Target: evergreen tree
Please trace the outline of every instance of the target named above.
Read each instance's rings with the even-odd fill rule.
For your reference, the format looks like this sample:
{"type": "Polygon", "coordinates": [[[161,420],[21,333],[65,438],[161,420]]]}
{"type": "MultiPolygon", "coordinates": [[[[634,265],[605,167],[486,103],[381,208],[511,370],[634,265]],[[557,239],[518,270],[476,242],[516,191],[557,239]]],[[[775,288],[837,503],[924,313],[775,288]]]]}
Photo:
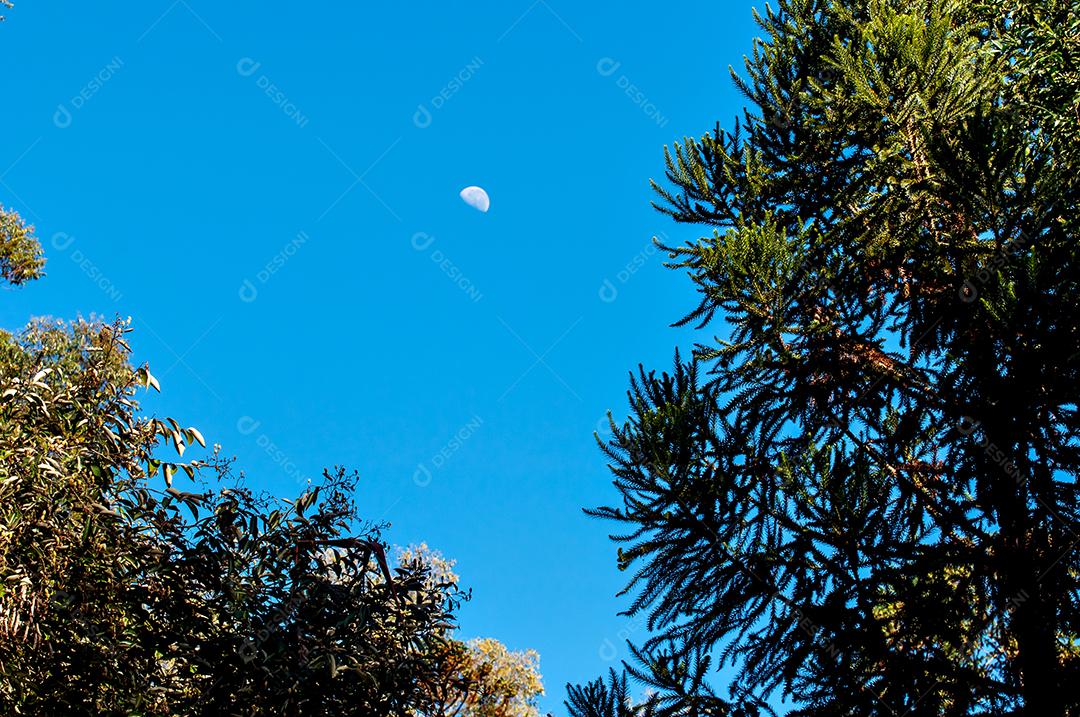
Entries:
{"type": "MultiPolygon", "coordinates": [[[[658,209],[680,223],[703,225],[710,232],[696,242],[666,247],[671,267],[688,272],[701,300],[682,320],[709,334],[668,372],[641,370],[630,381],[631,415],[606,446],[621,502],[586,512],[619,523],[619,565],[630,572],[628,614],[647,612],[650,635],[630,669],[680,714],[755,714],[783,697],[797,715],[1063,715],[1080,713],[1080,638],[1077,476],[1080,469],[1080,248],[1077,209],[1080,125],[1080,20],[1072,0],[949,0],[782,0],[757,18],[764,33],[736,82],[749,107],[731,130],[716,130],[667,150],[666,181],[654,183],[658,209]],[[706,656],[733,670],[727,703],[719,703],[697,674],[706,656]]],[[[572,715],[623,715],[596,684],[570,690],[572,715]]]]}

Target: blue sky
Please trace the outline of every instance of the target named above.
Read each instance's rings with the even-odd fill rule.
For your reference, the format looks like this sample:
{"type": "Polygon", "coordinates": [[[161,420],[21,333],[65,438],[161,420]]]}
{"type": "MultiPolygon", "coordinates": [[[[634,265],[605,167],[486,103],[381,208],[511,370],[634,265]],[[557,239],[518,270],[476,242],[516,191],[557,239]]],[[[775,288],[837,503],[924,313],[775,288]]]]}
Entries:
{"type": "Polygon", "coordinates": [[[664,268],[649,240],[663,231],[673,242],[697,236],[651,210],[648,178],[662,176],[662,146],[731,121],[742,105],[726,70],[749,51],[755,31],[748,2],[576,3],[563,2],[314,4],[153,0],[136,4],[19,2],[0,30],[8,106],[0,165],[0,201],[33,221],[49,255],[47,279],[4,296],[0,324],[14,329],[32,316],[133,316],[135,353],[160,378],[164,394],[145,405],[198,428],[237,460],[252,486],[291,496],[326,466],[346,465],[363,475],[359,500],[366,518],[391,522],[386,538],[397,545],[425,541],[453,559],[475,598],[461,613],[461,636],[493,636],[515,649],[537,648],[548,692],[543,707],[560,712],[565,682],[589,680],[626,653],[622,638],[643,636],[641,624],[616,615],[627,604],[614,596],[623,583],[604,524],[584,518],[580,508],[612,502],[615,493],[592,435],[608,409],[624,413],[627,373],[639,362],[664,369],[689,334],[667,327],[696,303],[688,279],[664,268]],[[461,203],[457,191],[474,183],[489,190],[493,208],[484,215],[461,203]]]}

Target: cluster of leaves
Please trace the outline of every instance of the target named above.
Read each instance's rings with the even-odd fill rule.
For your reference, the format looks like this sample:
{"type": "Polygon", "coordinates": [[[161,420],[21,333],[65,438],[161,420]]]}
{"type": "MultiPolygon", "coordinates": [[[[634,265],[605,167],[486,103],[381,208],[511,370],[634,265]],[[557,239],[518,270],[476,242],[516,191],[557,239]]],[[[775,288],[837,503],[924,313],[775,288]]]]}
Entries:
{"type": "Polygon", "coordinates": [[[583,686],[569,686],[567,706],[573,717],[656,717],[656,708],[654,703],[648,701],[642,704],[635,704],[625,672],[621,676],[612,669],[609,673],[607,682],[600,678],[583,686]]]}
{"type": "MultiPolygon", "coordinates": [[[[424,708],[415,712],[418,717],[540,717],[536,702],[544,693],[539,667],[539,655],[534,650],[512,651],[494,638],[478,638],[466,642],[450,637],[441,643],[434,652],[436,677],[425,685],[424,708]]],[[[399,560],[403,565],[415,563],[426,568],[425,583],[429,589],[439,586],[457,585],[460,579],[454,571],[454,563],[423,544],[400,551],[399,560]]]]}
{"type": "MultiPolygon", "coordinates": [[[[1080,152],[1080,16],[1071,0],[1047,0],[1043,2],[1027,2],[1023,0],[1004,0],[997,4],[1005,31],[996,34],[991,43],[993,51],[1008,61],[1010,72],[1010,86],[1014,91],[1008,102],[1017,112],[1038,118],[1042,130],[1055,145],[1056,153],[1080,152]]],[[[1076,162],[1075,153],[1069,162],[1076,162]]]]}
{"type": "Polygon", "coordinates": [[[664,246],[674,268],[689,272],[701,301],[683,320],[714,332],[668,374],[643,369],[630,380],[631,415],[605,447],[622,504],[587,512],[621,524],[619,566],[631,572],[629,614],[647,613],[650,636],[628,670],[655,693],[644,705],[625,709],[615,682],[571,689],[572,715],[733,715],[769,712],[776,696],[788,700],[797,715],[1035,714],[1059,717],[1080,709],[1080,559],[1074,548],[1080,525],[1076,478],[1080,468],[1080,271],[1077,142],[1077,6],[1066,0],[963,2],[956,0],[783,0],[757,18],[764,32],[736,83],[750,102],[736,128],[686,140],[669,151],[657,208],[678,222],[708,226],[712,234],[681,246],[664,246]],[[726,701],[714,694],[709,666],[733,669],[726,701]]]}
{"type": "Polygon", "coordinates": [[[125,325],[38,323],[18,336],[0,335],[0,648],[0,704],[6,714],[312,714],[407,715],[423,710],[428,698],[424,687],[436,679],[437,655],[449,640],[453,611],[464,596],[455,581],[431,580],[433,566],[420,559],[402,559],[391,575],[377,527],[368,527],[355,536],[354,476],[338,469],[291,503],[257,495],[230,478],[230,465],[214,451],[206,461],[175,462],[161,459],[162,442],[182,456],[189,445],[203,442],[199,431],[137,414],[136,392],[157,383],[148,370],[129,367],[125,325]],[[205,488],[204,474],[212,474],[212,486],[199,492],[180,491],[172,484],[178,471],[185,471],[205,488]]]}
{"type": "Polygon", "coordinates": [[[436,681],[431,706],[426,714],[432,717],[540,717],[536,702],[544,692],[539,671],[539,658],[536,652],[531,650],[520,652],[510,651],[499,641],[489,638],[479,638],[468,642],[450,641],[441,656],[440,671],[441,680],[436,681]]]}
{"type": "Polygon", "coordinates": [[[18,285],[41,276],[44,262],[41,246],[34,234],[33,227],[26,225],[18,213],[12,210],[6,210],[0,205],[0,278],[13,285],[18,285]]]}

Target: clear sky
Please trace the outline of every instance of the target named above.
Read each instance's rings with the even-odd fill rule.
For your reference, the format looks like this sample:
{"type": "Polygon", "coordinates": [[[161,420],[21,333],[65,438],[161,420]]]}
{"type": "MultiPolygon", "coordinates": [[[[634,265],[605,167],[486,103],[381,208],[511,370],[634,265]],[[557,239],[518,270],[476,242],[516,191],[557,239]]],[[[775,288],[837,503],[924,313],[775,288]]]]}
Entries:
{"type": "Polygon", "coordinates": [[[591,679],[626,654],[622,638],[643,636],[641,624],[616,615],[626,605],[606,525],[583,517],[580,508],[612,502],[615,493],[592,435],[608,409],[624,414],[627,374],[638,362],[665,369],[689,335],[667,326],[696,304],[690,282],[663,266],[649,239],[663,231],[674,241],[697,236],[651,210],[648,178],[663,175],[662,146],[731,121],[742,105],[726,70],[748,52],[755,32],[749,2],[535,2],[291,3],[149,0],[139,3],[51,3],[21,0],[0,29],[8,108],[0,157],[0,201],[33,221],[49,255],[48,278],[3,297],[0,324],[10,330],[33,316],[133,316],[135,353],[161,380],[163,395],[146,406],[196,427],[237,459],[251,486],[293,496],[325,466],[343,465],[360,471],[363,516],[393,524],[385,538],[398,545],[424,541],[453,559],[475,598],[461,613],[461,636],[493,636],[515,649],[537,648],[548,692],[543,708],[560,712],[565,682],[591,679]],[[463,204],[457,192],[473,184],[487,188],[493,205],[486,215],[463,204]]]}

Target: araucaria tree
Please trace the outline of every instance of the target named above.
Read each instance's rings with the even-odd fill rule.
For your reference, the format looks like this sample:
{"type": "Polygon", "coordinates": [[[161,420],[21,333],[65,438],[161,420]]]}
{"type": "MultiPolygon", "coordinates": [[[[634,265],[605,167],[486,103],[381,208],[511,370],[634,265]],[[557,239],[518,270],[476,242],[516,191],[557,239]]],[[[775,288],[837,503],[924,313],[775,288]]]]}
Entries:
{"type": "MultiPolygon", "coordinates": [[[[621,501],[589,513],[619,523],[619,566],[631,572],[629,613],[647,612],[651,634],[628,669],[656,691],[648,710],[671,715],[759,714],[780,703],[798,715],[1026,715],[1046,717],[1080,714],[1080,531],[1076,482],[1080,464],[1080,243],[1077,198],[1080,187],[1080,21],[1073,0],[782,0],[758,19],[764,32],[737,83],[750,104],[735,126],[677,144],[667,154],[666,181],[657,182],[658,208],[678,222],[705,226],[709,235],[682,246],[665,246],[674,268],[688,272],[701,301],[685,318],[708,335],[667,374],[642,369],[631,381],[631,415],[606,446],[621,501]],[[716,685],[720,665],[732,676],[726,692],[716,685]]],[[[626,714],[628,708],[597,684],[571,692],[574,715],[626,714]]]]}

